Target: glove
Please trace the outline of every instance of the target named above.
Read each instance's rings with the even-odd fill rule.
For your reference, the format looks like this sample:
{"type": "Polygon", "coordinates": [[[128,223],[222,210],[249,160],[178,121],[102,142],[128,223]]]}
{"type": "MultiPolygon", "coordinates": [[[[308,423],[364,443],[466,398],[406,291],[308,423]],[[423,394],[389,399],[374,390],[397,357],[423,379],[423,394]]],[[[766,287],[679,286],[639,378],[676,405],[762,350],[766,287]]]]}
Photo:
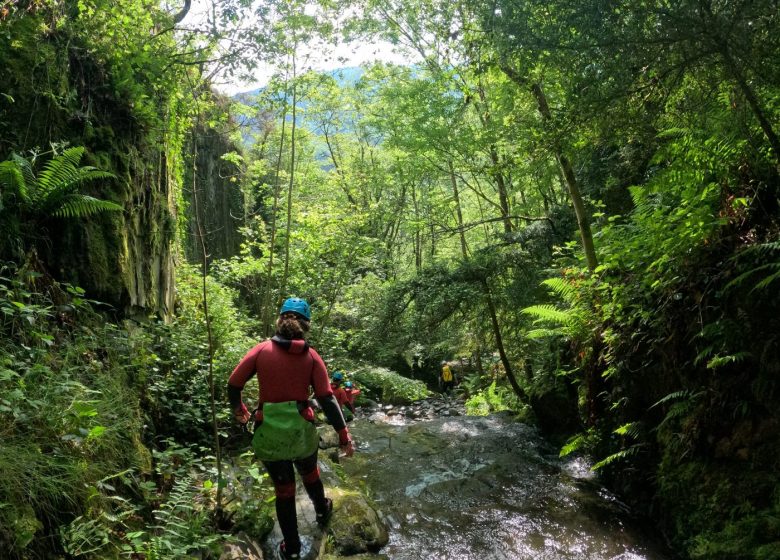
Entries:
{"type": "Polygon", "coordinates": [[[242,402],[239,408],[234,411],[234,417],[236,421],[240,424],[245,425],[249,420],[251,415],[249,411],[243,402],[242,402]]]}
{"type": "Polygon", "coordinates": [[[339,445],[340,451],[344,453],[346,457],[351,457],[354,453],[354,445],[347,428],[346,427],[338,432],[339,436],[339,445]]]}

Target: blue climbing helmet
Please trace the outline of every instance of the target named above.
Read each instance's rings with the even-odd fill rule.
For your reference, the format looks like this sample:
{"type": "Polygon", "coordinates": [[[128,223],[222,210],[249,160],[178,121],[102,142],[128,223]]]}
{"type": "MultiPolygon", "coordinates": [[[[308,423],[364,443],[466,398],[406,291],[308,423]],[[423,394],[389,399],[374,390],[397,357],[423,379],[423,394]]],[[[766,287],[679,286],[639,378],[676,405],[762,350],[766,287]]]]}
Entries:
{"type": "Polygon", "coordinates": [[[345,388],[351,388],[352,386],[352,382],[348,381],[346,381],[344,385],[345,385],[345,388]]]}
{"type": "Polygon", "coordinates": [[[344,376],[342,372],[338,371],[337,371],[333,373],[332,380],[335,382],[339,382],[343,380],[344,376]]]}
{"type": "Polygon", "coordinates": [[[279,312],[280,315],[289,312],[295,313],[307,321],[311,320],[310,306],[303,298],[291,297],[284,301],[279,312]]]}

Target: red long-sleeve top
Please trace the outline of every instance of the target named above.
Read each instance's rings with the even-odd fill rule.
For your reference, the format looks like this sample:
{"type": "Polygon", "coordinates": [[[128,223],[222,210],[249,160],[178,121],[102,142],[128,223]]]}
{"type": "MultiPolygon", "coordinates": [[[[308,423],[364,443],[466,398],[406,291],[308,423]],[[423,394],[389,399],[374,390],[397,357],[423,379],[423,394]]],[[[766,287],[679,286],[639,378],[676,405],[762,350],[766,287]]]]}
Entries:
{"type": "Polygon", "coordinates": [[[289,340],[276,336],[271,339],[260,343],[250,350],[235,368],[228,380],[228,395],[235,410],[242,406],[241,393],[245,385],[253,375],[257,375],[259,387],[259,409],[266,402],[308,401],[311,388],[331,424],[339,434],[341,444],[349,440],[349,434],[340,408],[333,395],[324,363],[319,354],[302,339],[289,340]]]}
{"type": "Polygon", "coordinates": [[[289,340],[289,346],[269,340],[260,343],[250,350],[235,368],[228,380],[228,384],[241,390],[255,373],[259,384],[259,403],[271,402],[300,401],[308,400],[311,386],[314,390],[314,395],[319,399],[333,394],[328,377],[327,370],[322,359],[314,349],[308,347],[303,339],[289,340]]]}

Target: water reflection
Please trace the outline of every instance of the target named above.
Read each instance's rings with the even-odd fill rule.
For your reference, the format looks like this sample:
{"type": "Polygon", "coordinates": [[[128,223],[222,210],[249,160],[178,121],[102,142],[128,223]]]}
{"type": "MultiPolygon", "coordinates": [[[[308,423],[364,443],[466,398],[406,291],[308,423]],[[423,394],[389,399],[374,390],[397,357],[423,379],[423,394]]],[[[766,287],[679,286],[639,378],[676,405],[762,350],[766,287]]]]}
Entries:
{"type": "Polygon", "coordinates": [[[358,440],[359,453],[343,465],[347,472],[362,479],[391,528],[391,542],[381,553],[395,560],[436,558],[458,560],[507,559],[662,560],[660,548],[636,530],[628,509],[605,489],[599,487],[588,462],[582,459],[559,459],[556,450],[548,445],[532,427],[511,421],[507,416],[442,418],[420,421],[397,414],[390,416],[378,412],[354,422],[351,430],[358,440]]]}

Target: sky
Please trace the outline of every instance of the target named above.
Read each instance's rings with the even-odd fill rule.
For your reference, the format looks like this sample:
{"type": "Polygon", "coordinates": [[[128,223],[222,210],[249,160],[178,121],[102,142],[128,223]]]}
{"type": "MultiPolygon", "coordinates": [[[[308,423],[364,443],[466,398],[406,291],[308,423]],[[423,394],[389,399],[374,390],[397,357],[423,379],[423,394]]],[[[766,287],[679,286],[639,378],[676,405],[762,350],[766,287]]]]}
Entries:
{"type": "MultiPolygon", "coordinates": [[[[419,60],[407,52],[402,52],[389,42],[378,41],[369,43],[363,42],[356,44],[325,45],[305,46],[298,50],[299,60],[306,60],[306,65],[302,70],[330,71],[340,68],[353,67],[377,61],[406,65],[413,64],[419,60]]],[[[218,78],[213,85],[220,92],[229,95],[256,89],[265,86],[276,68],[269,64],[262,64],[253,73],[252,80],[241,80],[237,77],[225,78],[218,78]]],[[[187,25],[196,25],[206,21],[205,11],[212,0],[193,0],[192,8],[182,24],[187,25]]],[[[182,5],[174,0],[173,6],[182,5]]]]}

